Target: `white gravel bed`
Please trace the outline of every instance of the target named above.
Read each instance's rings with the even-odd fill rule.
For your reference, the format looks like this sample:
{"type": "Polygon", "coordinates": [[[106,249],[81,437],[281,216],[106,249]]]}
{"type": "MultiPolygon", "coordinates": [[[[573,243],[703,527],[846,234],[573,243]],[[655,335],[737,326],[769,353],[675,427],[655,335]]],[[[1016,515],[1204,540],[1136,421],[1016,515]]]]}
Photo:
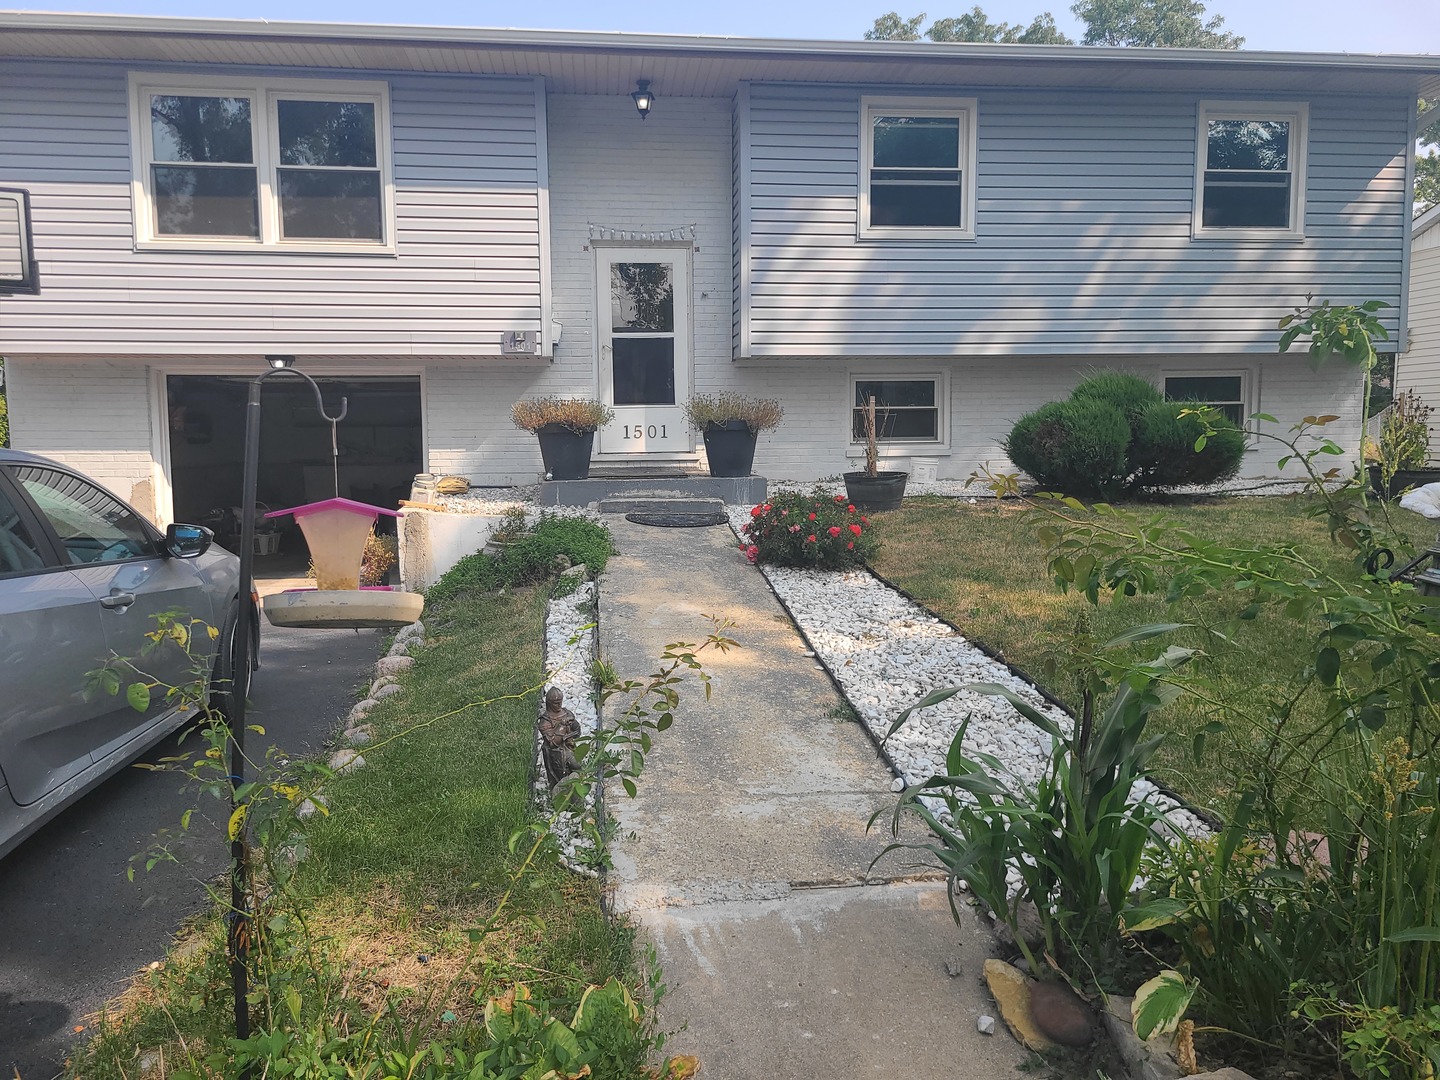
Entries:
{"type": "MultiPolygon", "coordinates": [[[[1204,486],[1182,486],[1170,490],[1170,494],[1185,496],[1253,496],[1302,494],[1313,486],[1308,480],[1271,477],[1233,480],[1220,485],[1204,486]]],[[[912,479],[906,483],[904,498],[931,496],[965,498],[972,502],[992,500],[994,496],[984,482],[955,479],[943,479],[931,482],[917,482],[912,479]]],[[[770,479],[770,491],[783,490],[813,491],[818,483],[785,479],[770,479]]],[[[830,477],[818,482],[819,487],[832,494],[844,494],[846,489],[842,478],[830,477]]],[[[1028,493],[1034,490],[1033,484],[1027,481],[1023,489],[1028,493]]]]}
{"type": "MultiPolygon", "coordinates": [[[[590,736],[598,725],[591,665],[596,656],[595,603],[599,590],[595,581],[586,581],[568,596],[552,599],[547,609],[545,637],[546,688],[557,686],[564,692],[564,705],[574,713],[584,738],[590,736]]],[[[585,835],[583,817],[595,818],[599,784],[592,787],[586,810],[558,814],[554,829],[562,860],[573,871],[594,876],[593,859],[587,857],[588,840],[585,835]]],[[[540,806],[550,808],[550,791],[537,737],[534,795],[540,806]]]]}
{"type": "MultiPolygon", "coordinates": [[[[949,626],[866,571],[830,571],[760,566],[777,595],[787,605],[817,653],[835,675],[849,703],[877,739],[882,739],[899,713],[935,690],[977,683],[994,683],[1009,688],[1067,731],[1073,722],[1067,713],[1048,702],[1033,685],[965,639],[949,626]]],[[[943,769],[946,752],[965,716],[972,716],[964,746],[968,753],[990,753],[1027,786],[1037,782],[1051,751],[1051,739],[1003,699],[964,690],[945,701],[917,712],[884,744],[905,787],[920,784],[943,769]]],[[[1175,826],[1195,836],[1210,832],[1206,824],[1146,781],[1138,783],[1135,794],[1161,809],[1175,826]]],[[[747,510],[732,507],[728,514],[737,535],[750,516],[747,510]]],[[[938,814],[941,804],[926,798],[938,814]]]]}
{"type": "Polygon", "coordinates": [[[599,512],[588,507],[560,506],[540,506],[535,502],[539,486],[500,488],[473,488],[467,493],[456,495],[431,495],[431,501],[452,513],[469,515],[500,516],[516,508],[524,509],[528,521],[533,522],[543,513],[555,517],[572,517],[599,520],[599,512]]]}

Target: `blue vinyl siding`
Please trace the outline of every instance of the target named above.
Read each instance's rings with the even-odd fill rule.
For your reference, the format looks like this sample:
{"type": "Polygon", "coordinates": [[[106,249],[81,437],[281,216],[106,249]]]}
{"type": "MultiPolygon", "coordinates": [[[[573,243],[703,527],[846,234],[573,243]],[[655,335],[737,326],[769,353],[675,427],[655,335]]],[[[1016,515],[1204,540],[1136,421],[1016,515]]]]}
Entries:
{"type": "MultiPolygon", "coordinates": [[[[24,61],[0,65],[0,182],[32,189],[35,243],[44,278],[44,294],[5,305],[2,345],[11,352],[230,353],[278,352],[407,355],[496,355],[505,330],[540,330],[542,297],[536,82],[527,78],[390,76],[397,256],[265,252],[225,253],[134,251],[126,69],[119,66],[24,61]]],[[[376,78],[349,71],[342,78],[376,78]]]]}
{"type": "MultiPolygon", "coordinates": [[[[737,235],[737,249],[748,250],[748,341],[737,318],[737,356],[943,356],[1274,351],[1277,320],[1311,293],[1343,303],[1373,298],[1398,306],[1408,201],[1405,191],[1407,100],[1311,97],[1305,240],[1236,242],[1191,239],[1198,95],[954,90],[978,98],[977,240],[928,243],[857,240],[858,118],[862,88],[758,84],[748,91],[748,174],[737,181],[737,191],[749,191],[749,234],[737,235]]],[[[1246,98],[1239,88],[1224,97],[1246,98]]]]}

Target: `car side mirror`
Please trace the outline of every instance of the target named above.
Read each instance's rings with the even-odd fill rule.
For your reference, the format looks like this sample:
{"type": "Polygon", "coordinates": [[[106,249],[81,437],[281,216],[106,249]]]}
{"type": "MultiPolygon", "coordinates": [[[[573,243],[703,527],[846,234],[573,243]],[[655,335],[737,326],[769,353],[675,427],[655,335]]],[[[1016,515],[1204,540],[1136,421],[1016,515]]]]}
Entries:
{"type": "Polygon", "coordinates": [[[165,541],[165,551],[172,557],[180,559],[189,559],[198,557],[207,551],[215,538],[211,530],[199,525],[172,523],[167,527],[165,541]]]}

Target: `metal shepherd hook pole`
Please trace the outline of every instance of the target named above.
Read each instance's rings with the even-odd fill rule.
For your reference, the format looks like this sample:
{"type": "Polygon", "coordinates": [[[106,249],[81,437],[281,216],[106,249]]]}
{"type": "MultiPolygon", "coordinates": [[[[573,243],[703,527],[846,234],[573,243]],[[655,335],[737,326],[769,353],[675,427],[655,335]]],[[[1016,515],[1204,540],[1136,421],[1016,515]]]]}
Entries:
{"type": "MultiPolygon", "coordinates": [[[[316,406],[322,418],[334,425],[346,417],[349,401],[342,396],[339,414],[333,418],[326,413],[320,388],[312,377],[287,365],[293,359],[276,357],[271,361],[274,366],[254,379],[249,388],[242,483],[239,600],[231,670],[232,688],[248,688],[248,673],[252,662],[251,643],[256,614],[249,600],[254,591],[253,572],[262,388],[266,380],[274,376],[289,375],[304,379],[314,391],[316,406]]],[[[231,818],[238,822],[231,843],[231,908],[228,918],[228,954],[233,988],[236,1037],[244,1040],[250,1033],[248,998],[248,956],[251,936],[248,903],[248,850],[245,818],[231,818]]],[[[246,701],[244,692],[232,692],[229,715],[229,776],[232,786],[232,811],[247,802],[241,790],[245,784],[246,760],[244,750],[246,701]]]]}

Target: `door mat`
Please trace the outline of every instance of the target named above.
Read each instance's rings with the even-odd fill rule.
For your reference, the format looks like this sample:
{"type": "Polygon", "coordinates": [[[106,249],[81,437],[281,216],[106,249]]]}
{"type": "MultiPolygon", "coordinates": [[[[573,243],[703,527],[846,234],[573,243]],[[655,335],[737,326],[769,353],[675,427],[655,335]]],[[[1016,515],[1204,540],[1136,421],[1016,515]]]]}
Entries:
{"type": "Polygon", "coordinates": [[[727,515],[717,512],[701,513],[633,512],[626,514],[626,520],[633,523],[650,526],[678,528],[689,528],[715,526],[727,523],[727,515]]]}

